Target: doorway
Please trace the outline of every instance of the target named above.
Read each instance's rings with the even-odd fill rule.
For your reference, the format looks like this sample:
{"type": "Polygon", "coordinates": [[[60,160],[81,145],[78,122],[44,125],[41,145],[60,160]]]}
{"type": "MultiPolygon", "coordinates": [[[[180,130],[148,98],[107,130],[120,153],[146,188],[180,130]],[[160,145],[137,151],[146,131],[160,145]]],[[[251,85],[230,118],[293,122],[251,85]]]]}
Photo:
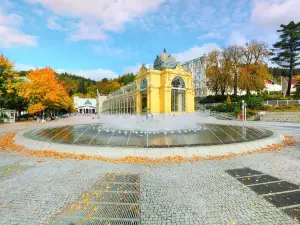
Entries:
{"type": "Polygon", "coordinates": [[[147,92],[145,91],[143,92],[141,92],[141,112],[143,113],[147,113],[148,110],[146,109],[148,109],[147,104],[147,92]]]}

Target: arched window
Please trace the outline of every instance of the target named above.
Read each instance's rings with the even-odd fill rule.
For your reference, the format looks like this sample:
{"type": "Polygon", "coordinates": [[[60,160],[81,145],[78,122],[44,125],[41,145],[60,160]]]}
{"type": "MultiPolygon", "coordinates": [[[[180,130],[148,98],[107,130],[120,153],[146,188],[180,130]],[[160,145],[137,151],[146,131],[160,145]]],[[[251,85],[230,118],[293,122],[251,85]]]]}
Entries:
{"type": "Polygon", "coordinates": [[[172,81],[172,88],[184,88],[185,90],[185,84],[184,80],[180,77],[175,77],[172,81]]]}
{"type": "Polygon", "coordinates": [[[146,89],[148,85],[147,80],[146,78],[143,78],[140,83],[140,90],[142,90],[146,89]]]}
{"type": "Polygon", "coordinates": [[[184,80],[180,77],[176,77],[172,80],[171,101],[171,111],[174,112],[184,112],[185,110],[185,96],[186,88],[184,80]]]}

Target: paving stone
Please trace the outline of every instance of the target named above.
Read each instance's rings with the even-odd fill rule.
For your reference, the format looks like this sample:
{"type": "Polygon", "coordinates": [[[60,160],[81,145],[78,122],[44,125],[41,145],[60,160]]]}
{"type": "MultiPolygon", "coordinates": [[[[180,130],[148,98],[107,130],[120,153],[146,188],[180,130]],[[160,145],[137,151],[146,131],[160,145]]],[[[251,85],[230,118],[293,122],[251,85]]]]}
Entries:
{"type": "MultiPolygon", "coordinates": [[[[254,154],[228,160],[189,163],[178,165],[152,167],[140,165],[118,164],[84,160],[78,161],[70,159],[60,160],[48,158],[43,162],[37,162],[38,158],[22,157],[15,153],[0,152],[0,166],[9,166],[17,163],[31,167],[6,178],[0,181],[0,224],[7,225],[15,224],[22,225],[39,225],[46,224],[64,208],[76,200],[78,196],[90,189],[105,173],[117,173],[140,174],[141,224],[145,225],[176,224],[180,225],[227,224],[244,224],[254,225],[259,224],[266,225],[290,225],[298,223],[289,216],[287,211],[282,211],[224,171],[239,168],[249,168],[294,184],[300,185],[300,144],[296,146],[277,152],[254,154]],[[3,208],[1,204],[7,204],[3,208]]],[[[299,131],[281,127],[275,129],[281,130],[287,135],[294,135],[299,131]]],[[[110,188],[115,191],[119,188],[126,189],[126,185],[118,186],[113,184],[110,188]]],[[[103,185],[98,185],[95,190],[104,190],[103,185]]],[[[131,185],[127,191],[133,191],[137,188],[131,185]]],[[[8,127],[7,130],[13,130],[8,127]]]]}

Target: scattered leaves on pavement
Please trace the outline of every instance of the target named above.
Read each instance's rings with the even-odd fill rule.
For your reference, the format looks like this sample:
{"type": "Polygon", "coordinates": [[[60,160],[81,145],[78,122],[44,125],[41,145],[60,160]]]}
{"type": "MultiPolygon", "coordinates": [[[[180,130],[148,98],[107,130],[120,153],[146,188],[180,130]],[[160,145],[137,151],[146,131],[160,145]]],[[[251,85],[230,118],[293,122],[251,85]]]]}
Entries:
{"type": "Polygon", "coordinates": [[[14,138],[17,133],[11,133],[0,136],[0,151],[17,151],[22,154],[26,150],[26,156],[34,156],[39,158],[50,157],[63,160],[68,158],[78,160],[97,160],[106,162],[111,163],[119,164],[123,163],[130,164],[146,164],[153,167],[160,165],[164,165],[166,166],[174,164],[180,164],[188,162],[193,163],[200,161],[220,160],[231,159],[237,157],[249,155],[254,153],[258,153],[278,151],[283,149],[286,147],[290,147],[295,146],[297,142],[294,137],[290,136],[285,136],[285,139],[279,144],[268,145],[268,146],[251,151],[240,153],[230,153],[226,155],[218,156],[209,156],[205,157],[199,156],[195,156],[188,158],[181,156],[170,156],[159,159],[155,159],[147,157],[128,156],[120,158],[107,158],[100,156],[91,156],[83,154],[78,154],[63,152],[58,152],[54,150],[33,150],[25,149],[24,146],[16,145],[14,142],[14,138]]]}

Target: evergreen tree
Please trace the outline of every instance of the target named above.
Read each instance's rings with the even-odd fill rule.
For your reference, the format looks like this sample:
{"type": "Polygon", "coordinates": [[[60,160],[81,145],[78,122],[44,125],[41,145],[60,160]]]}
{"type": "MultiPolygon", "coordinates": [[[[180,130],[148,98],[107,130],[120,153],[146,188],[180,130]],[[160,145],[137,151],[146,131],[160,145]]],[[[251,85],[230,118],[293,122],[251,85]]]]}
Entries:
{"type": "Polygon", "coordinates": [[[79,87],[78,91],[81,93],[85,94],[88,92],[86,90],[84,81],[82,80],[81,82],[80,80],[79,87]]]}
{"type": "Polygon", "coordinates": [[[289,70],[288,75],[289,78],[287,91],[286,94],[288,96],[290,95],[291,87],[291,83],[293,75],[294,70],[300,63],[299,52],[300,54],[300,22],[296,23],[292,21],[288,24],[279,26],[283,29],[281,29],[276,32],[280,33],[280,38],[281,40],[277,42],[272,46],[275,48],[273,48],[271,53],[272,57],[272,61],[280,66],[289,70]]]}

